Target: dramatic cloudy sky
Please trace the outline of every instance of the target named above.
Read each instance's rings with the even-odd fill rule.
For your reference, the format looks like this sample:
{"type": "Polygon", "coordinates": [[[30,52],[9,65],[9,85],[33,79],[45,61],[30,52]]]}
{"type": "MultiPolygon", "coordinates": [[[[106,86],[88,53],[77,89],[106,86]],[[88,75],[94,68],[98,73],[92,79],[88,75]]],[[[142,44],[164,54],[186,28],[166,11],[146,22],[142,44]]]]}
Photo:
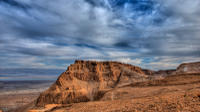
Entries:
{"type": "Polygon", "coordinates": [[[200,0],[0,0],[0,68],[22,68],[59,69],[64,69],[76,59],[81,59],[110,60],[114,60],[132,64],[155,70],[162,69],[175,68],[179,63],[186,62],[200,61],[200,0]]]}

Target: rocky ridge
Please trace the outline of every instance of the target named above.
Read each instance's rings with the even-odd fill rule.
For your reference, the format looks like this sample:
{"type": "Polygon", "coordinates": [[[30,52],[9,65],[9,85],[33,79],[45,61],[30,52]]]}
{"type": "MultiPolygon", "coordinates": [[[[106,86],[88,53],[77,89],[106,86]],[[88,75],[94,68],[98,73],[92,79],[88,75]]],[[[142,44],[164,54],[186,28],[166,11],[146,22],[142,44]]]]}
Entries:
{"type": "Polygon", "coordinates": [[[109,61],[105,62],[90,61],[76,60],[74,64],[70,65],[66,71],[62,73],[55,83],[47,90],[40,95],[36,102],[36,107],[44,106],[48,104],[65,104],[82,102],[86,102],[90,101],[99,100],[109,91],[110,91],[115,88],[120,87],[134,83],[138,82],[142,82],[162,78],[165,76],[173,75],[181,73],[193,73],[200,72],[200,63],[192,63],[182,64],[175,70],[169,70],[155,71],[139,68],[141,67],[134,66],[129,64],[125,64],[118,62],[113,62],[109,61]]]}
{"type": "Polygon", "coordinates": [[[176,73],[176,74],[187,73],[200,73],[200,62],[196,62],[192,63],[185,63],[181,64],[178,68],[177,66],[176,73]]]}

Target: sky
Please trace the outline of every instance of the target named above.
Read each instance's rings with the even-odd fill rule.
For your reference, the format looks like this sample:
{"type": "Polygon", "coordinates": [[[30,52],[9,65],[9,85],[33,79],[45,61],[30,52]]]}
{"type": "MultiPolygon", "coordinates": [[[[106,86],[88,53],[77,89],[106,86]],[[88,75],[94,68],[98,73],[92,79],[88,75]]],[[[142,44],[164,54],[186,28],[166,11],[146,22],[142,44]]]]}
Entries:
{"type": "Polygon", "coordinates": [[[154,70],[163,69],[173,69],[183,62],[191,62],[200,61],[200,0],[0,0],[0,66],[1,70],[6,69],[25,69],[29,68],[34,69],[65,69],[77,59],[90,60],[107,60],[118,61],[135,65],[154,70]]]}

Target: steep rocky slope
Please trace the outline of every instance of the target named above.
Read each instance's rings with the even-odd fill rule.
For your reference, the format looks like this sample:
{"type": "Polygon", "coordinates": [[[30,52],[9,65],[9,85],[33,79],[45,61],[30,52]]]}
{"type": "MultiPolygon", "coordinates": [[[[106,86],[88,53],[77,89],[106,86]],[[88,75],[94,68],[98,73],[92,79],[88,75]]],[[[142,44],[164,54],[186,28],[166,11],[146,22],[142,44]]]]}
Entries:
{"type": "Polygon", "coordinates": [[[74,64],[70,65],[66,71],[60,75],[60,76],[57,80],[48,90],[41,94],[37,101],[37,106],[44,106],[45,104],[49,104],[53,103],[58,104],[63,104],[77,102],[83,102],[93,100],[97,100],[107,91],[117,86],[121,86],[125,84],[135,82],[147,80],[149,76],[153,74],[153,71],[141,69],[140,67],[134,66],[128,64],[124,64],[117,62],[105,62],[87,61],[77,60],[74,64]]]}
{"type": "Polygon", "coordinates": [[[177,70],[171,70],[155,71],[143,69],[139,67],[127,64],[125,64],[117,62],[107,62],[87,61],[77,60],[74,64],[70,65],[66,71],[60,75],[60,76],[54,84],[47,90],[40,95],[36,102],[36,106],[39,107],[44,106],[48,104],[67,104],[74,103],[91,101],[98,100],[111,100],[108,98],[106,98],[105,94],[108,96],[113,94],[109,92],[114,90],[117,88],[122,88],[127,86],[128,85],[140,84],[140,85],[144,84],[141,82],[146,82],[154,80],[159,80],[166,76],[169,76],[178,74],[183,73],[181,74],[188,73],[198,73],[200,72],[199,63],[193,63],[183,64],[178,67],[177,70]]]}

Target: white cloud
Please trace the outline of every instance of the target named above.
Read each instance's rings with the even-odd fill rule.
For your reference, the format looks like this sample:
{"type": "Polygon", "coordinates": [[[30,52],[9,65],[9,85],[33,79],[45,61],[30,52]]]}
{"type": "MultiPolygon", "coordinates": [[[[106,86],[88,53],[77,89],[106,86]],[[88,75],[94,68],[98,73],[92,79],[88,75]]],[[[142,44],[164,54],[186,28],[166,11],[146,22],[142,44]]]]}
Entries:
{"type": "Polygon", "coordinates": [[[115,60],[121,62],[125,63],[139,66],[141,63],[142,65],[142,61],[144,60],[138,58],[134,59],[128,58],[123,58],[115,60]]]}

